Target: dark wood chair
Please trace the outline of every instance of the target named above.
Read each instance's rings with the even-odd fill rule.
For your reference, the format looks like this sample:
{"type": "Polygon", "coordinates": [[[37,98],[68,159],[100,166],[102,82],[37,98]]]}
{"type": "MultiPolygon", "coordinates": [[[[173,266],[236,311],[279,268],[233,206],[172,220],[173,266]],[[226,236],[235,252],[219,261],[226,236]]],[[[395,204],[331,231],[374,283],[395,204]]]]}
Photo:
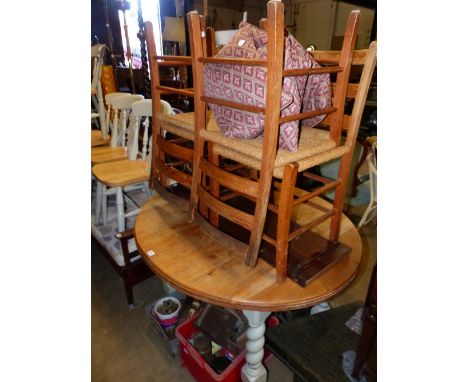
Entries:
{"type": "Polygon", "coordinates": [[[189,220],[197,222],[203,230],[229,248],[245,256],[245,264],[251,267],[256,265],[262,239],[276,249],[276,272],[278,282],[283,282],[287,274],[288,243],[326,220],[331,219],[330,242],[335,243],[339,238],[340,220],[351,160],[363,107],[376,59],[376,43],[371,44],[369,49],[354,51],[359,23],[359,11],[350,12],[342,50],[337,52],[314,52],[314,58],[324,67],[307,69],[283,70],[284,32],[284,3],[271,0],[267,4],[268,20],[267,24],[268,40],[268,60],[230,59],[204,56],[204,35],[201,28],[203,18],[195,12],[188,13],[189,29],[194,79],[195,132],[193,170],[193,183],[191,193],[189,220]],[[207,64],[231,64],[267,68],[266,104],[264,108],[206,96],[202,87],[203,66],[207,64]],[[336,80],[333,86],[332,106],[312,112],[303,112],[285,117],[280,116],[280,98],[283,78],[288,76],[322,74],[336,73],[336,80]],[[208,103],[230,107],[241,110],[263,114],[265,122],[263,138],[250,140],[225,137],[220,131],[214,131],[208,127],[206,112],[208,103]],[[298,151],[294,152],[278,149],[279,125],[286,122],[305,119],[324,114],[328,115],[319,128],[302,128],[298,151]],[[290,230],[291,216],[294,207],[303,202],[324,212],[319,218],[290,230]],[[259,176],[248,179],[224,171],[220,165],[219,156],[227,158],[259,171],[259,176]],[[306,170],[339,157],[341,161],[338,179],[326,179],[306,170]],[[240,226],[249,233],[247,243],[221,230],[218,225],[220,216],[240,226]],[[313,202],[313,198],[335,188],[335,199],[332,210],[325,210],[313,202]],[[299,173],[323,185],[309,192],[296,191],[295,184],[299,173]],[[255,203],[254,212],[248,212],[229,204],[229,199],[239,196],[255,203]],[[352,63],[364,66],[360,83],[348,85],[349,75],[352,63]],[[272,235],[263,231],[268,210],[277,215],[277,225],[272,235]],[[347,97],[355,99],[353,110],[350,116],[346,116],[344,110],[347,97]],[[276,203],[271,196],[275,179],[281,181],[276,203]],[[219,194],[220,185],[231,193],[219,194]],[[201,209],[206,206],[209,212],[208,219],[201,209]],[[342,141],[343,130],[347,130],[346,139],[342,141]]]}
{"type": "Polygon", "coordinates": [[[134,306],[133,286],[141,282],[154,275],[153,271],[146,265],[140,256],[138,250],[132,251],[129,250],[129,242],[134,236],[134,228],[115,234],[115,237],[120,240],[124,265],[119,265],[104,246],[101,245],[98,240],[94,240],[102,250],[102,252],[124,283],[126,297],[129,308],[133,308],[134,306]]]}

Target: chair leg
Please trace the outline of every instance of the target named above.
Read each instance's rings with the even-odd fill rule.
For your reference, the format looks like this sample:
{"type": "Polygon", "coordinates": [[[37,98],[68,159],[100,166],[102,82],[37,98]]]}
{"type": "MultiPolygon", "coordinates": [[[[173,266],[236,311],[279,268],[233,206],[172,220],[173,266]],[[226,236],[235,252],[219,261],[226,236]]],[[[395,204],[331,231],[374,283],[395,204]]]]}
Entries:
{"type": "Polygon", "coordinates": [[[278,210],[276,248],[276,279],[279,284],[286,280],[287,272],[288,245],[289,241],[289,232],[294,193],[298,169],[298,164],[295,162],[284,166],[283,179],[281,186],[278,210]]]}
{"type": "Polygon", "coordinates": [[[107,216],[108,218],[107,209],[107,186],[103,185],[102,188],[102,210],[103,224],[106,225],[107,225],[107,216]]]}
{"type": "Polygon", "coordinates": [[[126,296],[128,306],[130,309],[134,308],[134,303],[133,288],[131,284],[130,286],[130,282],[127,275],[124,275],[123,279],[126,296]]]}
{"type": "Polygon", "coordinates": [[[149,199],[152,195],[149,185],[149,181],[145,181],[144,184],[144,189],[146,194],[149,199]]]}
{"type": "Polygon", "coordinates": [[[343,156],[341,160],[339,169],[338,174],[338,179],[341,179],[341,183],[336,187],[333,205],[335,212],[331,218],[329,240],[334,241],[338,241],[340,231],[341,219],[347,186],[353,153],[353,150],[351,150],[343,156]]]}
{"type": "Polygon", "coordinates": [[[358,229],[362,227],[364,225],[368,223],[371,219],[368,219],[368,217],[375,209],[373,200],[371,200],[364,214],[359,222],[357,227],[358,229]]]}
{"type": "Polygon", "coordinates": [[[124,204],[123,191],[122,187],[117,187],[116,194],[116,201],[117,215],[118,227],[118,231],[121,232],[125,231],[125,223],[124,204]]]}
{"type": "Polygon", "coordinates": [[[258,196],[255,208],[254,221],[253,228],[251,232],[249,244],[244,263],[250,267],[254,267],[256,264],[261,243],[267,212],[272,180],[271,172],[265,171],[260,173],[260,178],[258,192],[258,196]]]}
{"type": "Polygon", "coordinates": [[[99,225],[101,214],[102,203],[103,191],[103,184],[97,180],[96,181],[96,189],[95,202],[96,202],[95,209],[95,222],[96,226],[99,225]]]}
{"type": "MultiPolygon", "coordinates": [[[[209,181],[210,192],[214,197],[219,198],[220,192],[220,186],[218,182],[214,178],[210,178],[209,181]]],[[[219,156],[213,152],[213,148],[211,144],[208,144],[208,151],[209,159],[215,166],[219,167],[219,156]]],[[[211,210],[209,215],[210,219],[210,223],[217,228],[219,225],[219,215],[215,210],[211,210]]]]}

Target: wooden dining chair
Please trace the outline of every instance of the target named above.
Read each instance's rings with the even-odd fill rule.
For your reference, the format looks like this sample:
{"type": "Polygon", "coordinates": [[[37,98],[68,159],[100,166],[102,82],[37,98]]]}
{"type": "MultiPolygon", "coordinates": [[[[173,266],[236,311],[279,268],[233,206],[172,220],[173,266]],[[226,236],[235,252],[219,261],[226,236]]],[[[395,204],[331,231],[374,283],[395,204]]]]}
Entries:
{"type": "Polygon", "coordinates": [[[126,149],[127,143],[127,135],[128,115],[132,104],[137,101],[145,98],[140,95],[135,95],[127,93],[116,92],[110,93],[105,96],[107,107],[105,122],[105,132],[111,131],[109,144],[91,148],[91,161],[92,165],[119,160],[126,159],[127,155],[126,149]]]}
{"type": "MultiPolygon", "coordinates": [[[[127,149],[128,159],[117,161],[104,163],[95,165],[92,169],[93,174],[98,182],[102,185],[102,191],[96,193],[97,203],[102,198],[102,213],[105,225],[107,222],[107,196],[116,194],[116,200],[118,227],[118,231],[122,232],[126,230],[125,219],[138,213],[139,209],[125,212],[124,203],[124,191],[128,192],[143,188],[149,198],[151,196],[151,192],[149,188],[149,180],[152,144],[151,139],[149,136],[150,118],[152,115],[152,100],[147,99],[134,102],[131,106],[130,121],[128,131],[128,139],[129,143],[127,149]],[[142,137],[142,143],[140,146],[140,128],[143,124],[144,129],[142,137]]],[[[96,225],[99,221],[99,217],[96,214],[96,225]]]]}
{"type": "Polygon", "coordinates": [[[151,175],[151,188],[155,189],[161,196],[178,204],[182,208],[188,211],[188,201],[191,184],[191,163],[193,158],[194,112],[180,113],[166,113],[161,108],[161,100],[164,95],[173,94],[178,96],[193,97],[193,89],[181,88],[174,86],[162,86],[161,81],[161,69],[191,66],[191,57],[183,56],[157,56],[152,23],[148,21],[144,24],[148,50],[153,104],[153,145],[151,175]],[[176,188],[170,187],[176,183],[176,188]]]}
{"type": "Polygon", "coordinates": [[[104,64],[104,59],[106,47],[104,44],[97,44],[91,47],[91,65],[92,69],[91,84],[91,95],[92,105],[91,118],[94,123],[101,131],[101,137],[104,141],[106,139],[105,124],[105,109],[101,81],[102,68],[104,64]]]}
{"type": "MultiPolygon", "coordinates": [[[[153,155],[150,186],[154,189],[163,197],[177,204],[181,209],[188,211],[190,192],[192,184],[192,168],[195,113],[193,112],[167,114],[161,108],[161,97],[170,94],[193,98],[194,94],[193,88],[182,89],[174,87],[161,85],[161,68],[174,67],[187,67],[192,68],[192,57],[184,56],[157,56],[152,24],[148,20],[145,24],[146,39],[149,53],[151,84],[153,103],[153,155]]],[[[205,28],[203,19],[201,27],[207,34],[202,47],[205,56],[213,53],[215,31],[211,28],[205,28]]],[[[234,163],[226,163],[221,163],[227,171],[235,171],[242,167],[234,163]]],[[[212,129],[218,129],[216,123],[211,123],[212,129]]]]}
{"type": "Polygon", "coordinates": [[[366,159],[368,167],[369,179],[369,186],[370,198],[366,209],[362,217],[357,226],[359,228],[367,224],[376,216],[377,212],[377,136],[368,137],[368,141],[371,146],[371,149],[366,159]]]}
{"type": "Polygon", "coordinates": [[[270,0],[267,6],[268,56],[266,60],[254,60],[230,58],[213,58],[203,57],[203,37],[197,12],[188,13],[194,79],[196,123],[194,144],[193,181],[190,205],[189,220],[197,222],[203,230],[229,248],[244,255],[246,265],[255,267],[262,239],[275,247],[277,281],[282,283],[286,279],[288,248],[288,243],[329,218],[331,226],[329,240],[335,243],[338,239],[343,202],[353,149],[371,76],[376,62],[376,43],[371,44],[369,49],[354,52],[359,24],[359,11],[351,12],[347,24],[342,50],[337,52],[314,53],[314,58],[323,66],[318,68],[283,70],[284,36],[284,4],[279,1],[270,0]],[[203,69],[206,64],[225,64],[267,68],[265,107],[243,104],[230,100],[205,96],[202,85],[203,69]],[[286,116],[280,115],[281,90],[284,77],[311,75],[324,73],[336,74],[331,106],[315,111],[304,111],[286,116]],[[207,104],[224,106],[240,110],[258,113],[264,117],[264,136],[254,139],[231,138],[207,128],[206,117],[207,104]],[[297,120],[302,120],[324,114],[328,115],[318,128],[302,127],[297,152],[277,148],[280,124],[297,120]],[[240,178],[223,170],[218,164],[217,155],[229,158],[259,171],[258,179],[240,178]],[[302,203],[306,203],[322,212],[320,217],[290,231],[292,209],[302,203]],[[230,195],[220,196],[212,186],[213,182],[230,190],[233,196],[239,195],[255,202],[254,213],[244,211],[228,203],[230,195]],[[338,179],[327,179],[307,170],[336,158],[341,158],[338,179]],[[249,238],[246,243],[221,230],[217,224],[219,215],[247,230],[249,238]],[[335,188],[335,199],[332,210],[325,210],[310,199],[335,188]],[[299,173],[323,185],[309,192],[297,192],[295,185],[299,173]],[[359,84],[348,86],[350,69],[354,59],[355,64],[364,66],[359,84]],[[277,215],[276,233],[272,235],[264,233],[265,221],[268,210],[277,215]],[[344,111],[347,98],[355,98],[352,114],[346,117],[344,111]],[[270,198],[275,179],[280,180],[277,202],[270,198]],[[209,218],[205,219],[200,209],[201,205],[209,208],[209,218]],[[209,188],[204,186],[203,178],[208,178],[209,188]],[[346,139],[341,138],[346,130],[346,139]],[[204,155],[207,150],[211,155],[204,155]]]}

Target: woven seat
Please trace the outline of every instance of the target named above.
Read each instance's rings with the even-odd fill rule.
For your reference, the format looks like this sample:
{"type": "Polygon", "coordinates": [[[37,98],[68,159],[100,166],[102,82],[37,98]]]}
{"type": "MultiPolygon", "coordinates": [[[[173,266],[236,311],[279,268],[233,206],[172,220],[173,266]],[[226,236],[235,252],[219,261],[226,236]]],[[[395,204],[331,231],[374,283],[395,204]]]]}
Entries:
{"type": "MultiPolygon", "coordinates": [[[[284,58],[285,45],[284,4],[277,0],[269,0],[267,7],[268,20],[261,24],[267,31],[267,59],[225,58],[207,57],[205,52],[206,36],[201,30],[205,20],[195,12],[188,12],[189,28],[194,78],[195,131],[193,165],[193,182],[190,205],[189,220],[194,221],[211,236],[230,249],[243,255],[247,266],[256,266],[262,240],[275,248],[277,281],[281,284],[285,280],[288,269],[288,250],[290,242],[327,220],[330,220],[329,242],[331,246],[338,242],[340,230],[340,220],[353,151],[365,101],[376,60],[376,44],[372,43],[368,50],[354,51],[359,27],[360,11],[352,11],[348,19],[341,51],[331,52],[313,51],[312,56],[321,67],[314,66],[303,69],[285,69],[284,58]],[[265,97],[257,106],[223,98],[212,91],[208,97],[203,85],[205,64],[211,67],[236,66],[241,74],[255,72],[256,67],[266,68],[265,97]],[[332,100],[331,106],[324,105],[322,109],[310,111],[296,110],[295,114],[281,115],[281,95],[285,78],[293,76],[308,76],[321,75],[333,73],[332,100]],[[246,112],[260,115],[264,121],[263,136],[253,139],[243,139],[228,137],[210,128],[206,116],[207,105],[222,106],[236,110],[239,115],[246,112]],[[325,130],[302,126],[298,150],[294,152],[278,149],[280,125],[294,121],[304,121],[323,115],[322,126],[325,130]],[[294,215],[293,208],[302,203],[308,203],[322,212],[319,217],[298,227],[291,219],[294,215]],[[256,170],[249,179],[226,171],[221,166],[220,157],[225,157],[256,170]],[[311,168],[337,158],[341,160],[337,179],[330,179],[319,175],[311,168]],[[314,203],[312,199],[331,190],[335,190],[335,200],[331,209],[324,209],[314,203]],[[248,234],[246,239],[231,235],[220,226],[220,216],[248,234]],[[313,180],[311,188],[302,193],[295,188],[299,173],[305,178],[313,180]],[[363,66],[362,74],[358,84],[349,84],[351,65],[363,66]],[[267,213],[276,214],[275,227],[264,229],[267,213]],[[345,114],[345,104],[348,100],[354,103],[350,117],[345,114]],[[244,208],[248,201],[254,202],[252,209],[244,208]],[[273,189],[278,191],[279,197],[273,200],[273,189]],[[274,182],[274,178],[282,179],[281,183],[274,182]]],[[[238,86],[248,86],[250,79],[245,75],[238,86]]]]}
{"type": "MultiPolygon", "coordinates": [[[[328,131],[324,131],[316,128],[304,128],[300,136],[298,150],[294,152],[283,149],[278,149],[274,167],[274,177],[282,179],[283,175],[283,166],[288,163],[297,162],[299,165],[298,171],[302,171],[320,163],[337,158],[343,155],[348,149],[344,147],[336,147],[336,143],[330,138],[328,131]]],[[[260,170],[261,166],[262,147],[263,141],[261,137],[254,139],[231,138],[224,136],[221,132],[211,131],[207,129],[200,132],[204,139],[214,143],[213,149],[215,153],[222,156],[236,161],[254,169],[260,170]]]]}
{"type": "Polygon", "coordinates": [[[194,112],[188,113],[182,113],[173,115],[157,114],[157,118],[159,121],[162,129],[189,140],[193,141],[194,137],[194,112]]]}

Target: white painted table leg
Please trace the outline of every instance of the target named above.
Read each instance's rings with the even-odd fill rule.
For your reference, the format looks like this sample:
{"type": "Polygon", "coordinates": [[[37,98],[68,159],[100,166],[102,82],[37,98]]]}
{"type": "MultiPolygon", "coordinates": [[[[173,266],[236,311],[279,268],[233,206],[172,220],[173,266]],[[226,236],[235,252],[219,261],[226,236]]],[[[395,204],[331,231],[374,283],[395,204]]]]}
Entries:
{"type": "Polygon", "coordinates": [[[95,203],[96,201],[95,210],[95,222],[96,226],[99,225],[100,218],[101,214],[101,208],[103,192],[103,184],[100,182],[96,180],[96,188],[95,203]]]}
{"type": "Polygon", "coordinates": [[[147,181],[145,181],[144,184],[144,189],[148,198],[150,198],[152,195],[151,190],[149,186],[149,182],[147,181]]]}
{"type": "Polygon", "coordinates": [[[246,362],[241,371],[241,377],[243,382],[267,382],[267,373],[266,369],[262,363],[264,352],[263,350],[265,341],[264,335],[266,327],[265,326],[265,319],[271,314],[270,312],[250,311],[244,310],[243,312],[247,318],[249,323],[249,327],[247,330],[247,340],[246,347],[247,351],[246,356],[246,362]]]}
{"type": "Polygon", "coordinates": [[[121,232],[125,231],[125,221],[124,206],[123,191],[122,187],[118,187],[117,189],[116,200],[117,213],[118,227],[118,231],[121,232]]]}
{"type": "Polygon", "coordinates": [[[103,185],[102,186],[102,199],[101,204],[102,202],[102,208],[103,224],[106,225],[107,225],[107,195],[107,186],[103,185]]]}

